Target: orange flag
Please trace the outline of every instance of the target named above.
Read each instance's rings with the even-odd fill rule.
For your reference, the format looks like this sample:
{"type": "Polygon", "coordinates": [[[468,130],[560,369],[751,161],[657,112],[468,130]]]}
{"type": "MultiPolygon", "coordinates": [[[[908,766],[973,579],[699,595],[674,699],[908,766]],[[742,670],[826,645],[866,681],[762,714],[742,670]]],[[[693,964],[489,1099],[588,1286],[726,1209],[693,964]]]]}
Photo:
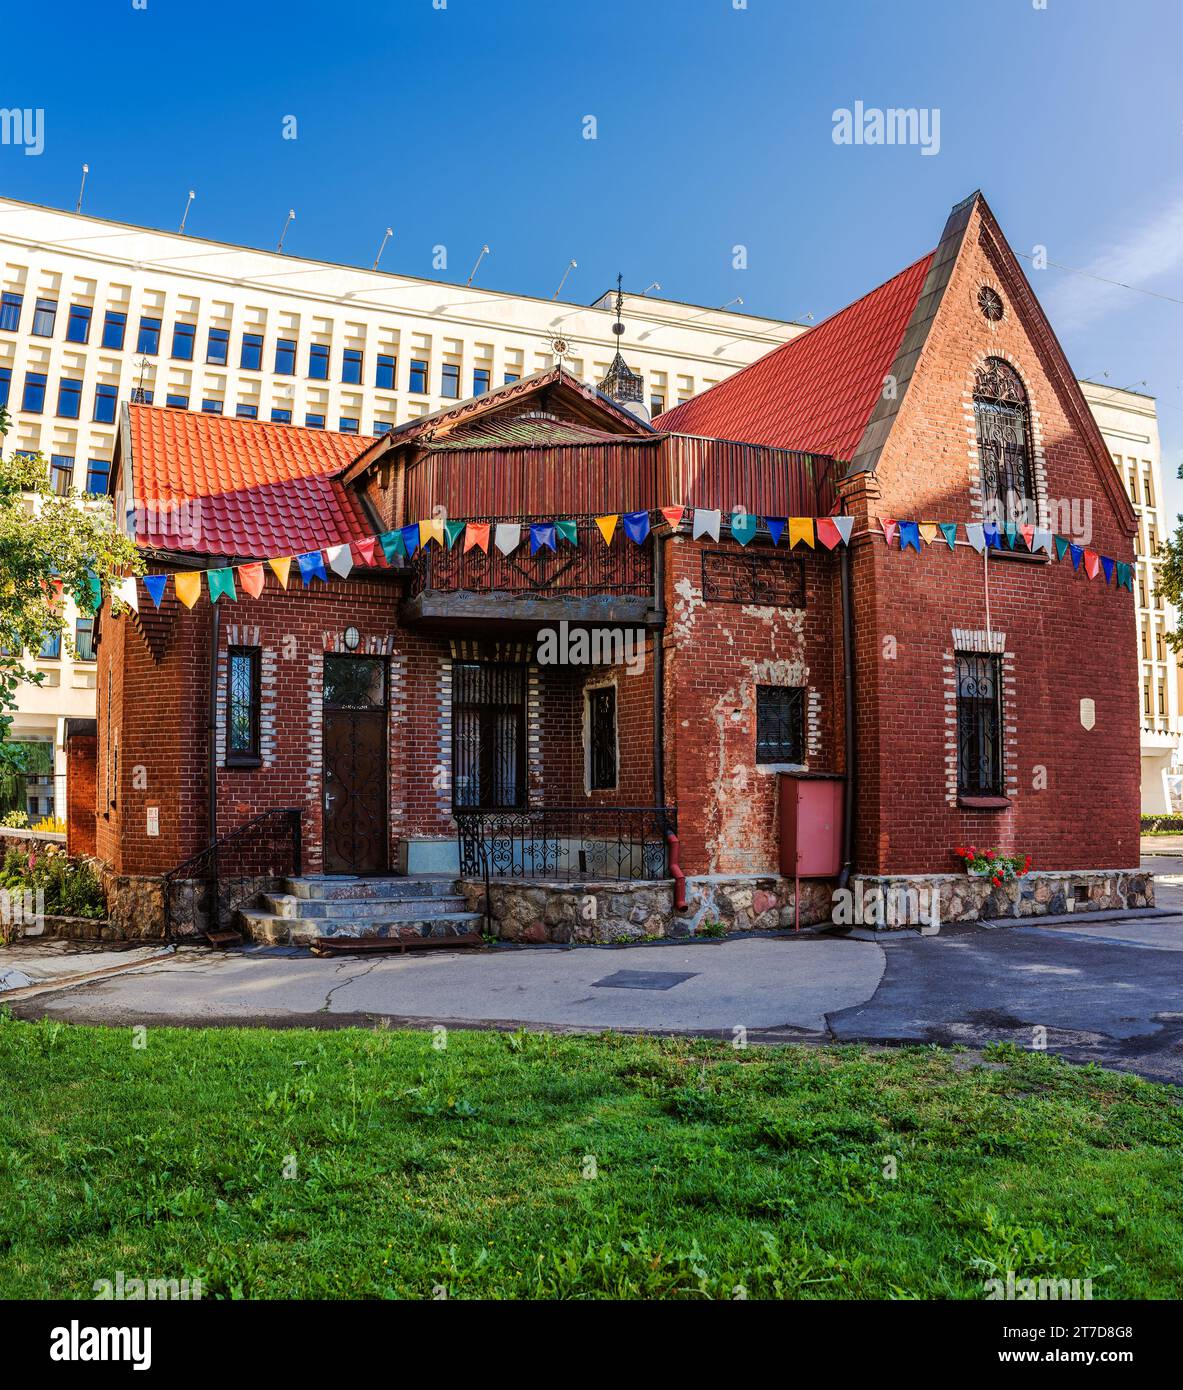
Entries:
{"type": "Polygon", "coordinates": [[[791,550],[798,542],[803,542],[811,548],[814,548],[814,519],[810,517],[790,517],[788,522],[790,547],[791,550]]]}
{"type": "Polygon", "coordinates": [[[265,584],[265,572],[261,561],[238,566],[239,581],[243,592],[254,598],[258,598],[262,592],[265,584]]]}
{"type": "Polygon", "coordinates": [[[925,544],[931,544],[935,539],[938,532],[938,528],[936,523],[928,522],[920,522],[918,528],[920,537],[925,544]]]}
{"type": "Polygon", "coordinates": [[[481,549],[487,555],[489,544],[491,523],[482,523],[470,522],[466,524],[463,551],[467,552],[475,547],[481,549]]]}
{"type": "Polygon", "coordinates": [[[596,524],[603,537],[605,544],[611,544],[613,536],[619,520],[619,514],[596,517],[596,524]]]}
{"type": "Polygon", "coordinates": [[[196,570],[191,572],[179,572],[174,577],[174,586],[178,599],[188,608],[192,608],[201,592],[201,572],[196,570]]]}
{"type": "Polygon", "coordinates": [[[661,508],[662,515],[670,526],[671,528],[676,529],[680,525],[684,515],[685,507],[676,506],[672,507],[661,508]]]}
{"type": "Polygon", "coordinates": [[[268,563],[283,588],[287,588],[290,569],[292,562],[292,556],[268,559],[268,563]]]}

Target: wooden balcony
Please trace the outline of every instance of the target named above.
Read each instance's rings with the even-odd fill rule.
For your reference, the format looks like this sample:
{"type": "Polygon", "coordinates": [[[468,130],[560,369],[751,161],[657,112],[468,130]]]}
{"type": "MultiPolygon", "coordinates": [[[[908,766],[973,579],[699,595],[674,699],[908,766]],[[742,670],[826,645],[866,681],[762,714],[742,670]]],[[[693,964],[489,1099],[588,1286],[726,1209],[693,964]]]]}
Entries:
{"type": "Polygon", "coordinates": [[[576,522],[578,545],[557,539],[556,550],[542,549],[531,555],[528,522],[522,522],[522,542],[510,556],[497,550],[492,537],[498,521],[519,522],[519,517],[479,517],[467,519],[492,523],[488,554],[476,547],[465,552],[461,538],[450,551],[434,545],[417,552],[410,562],[411,584],[401,619],[408,625],[468,626],[490,622],[533,626],[565,620],[570,623],[621,626],[657,626],[660,622],[654,607],[652,541],[637,545],[618,526],[610,545],[606,545],[592,515],[563,516],[576,522]]]}

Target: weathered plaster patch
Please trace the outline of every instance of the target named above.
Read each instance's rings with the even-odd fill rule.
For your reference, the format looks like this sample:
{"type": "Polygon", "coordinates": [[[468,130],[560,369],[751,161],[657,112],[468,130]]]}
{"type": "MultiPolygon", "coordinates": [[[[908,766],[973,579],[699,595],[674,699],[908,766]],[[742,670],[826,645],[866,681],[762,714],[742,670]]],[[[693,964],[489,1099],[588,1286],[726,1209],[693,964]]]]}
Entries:
{"type": "Polygon", "coordinates": [[[705,608],[705,603],[701,590],[694,587],[689,578],[683,578],[675,583],[675,594],[673,628],[674,636],[677,641],[687,640],[691,637],[696,619],[697,610],[705,608]]]}

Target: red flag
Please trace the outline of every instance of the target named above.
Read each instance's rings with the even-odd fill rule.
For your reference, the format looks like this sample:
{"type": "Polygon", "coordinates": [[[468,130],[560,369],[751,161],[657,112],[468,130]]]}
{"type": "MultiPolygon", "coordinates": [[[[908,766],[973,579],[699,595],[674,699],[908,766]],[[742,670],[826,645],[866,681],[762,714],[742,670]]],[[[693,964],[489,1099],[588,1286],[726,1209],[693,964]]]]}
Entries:
{"type": "Polygon", "coordinates": [[[1033,543],[1035,527],[1032,525],[1024,525],[1020,527],[1020,532],[1029,551],[1034,549],[1033,543]]]}
{"type": "Polygon", "coordinates": [[[1096,577],[1100,567],[1100,555],[1094,550],[1085,548],[1084,553],[1084,567],[1089,578],[1092,579],[1096,577]]]}
{"type": "Polygon", "coordinates": [[[265,573],[262,561],[238,566],[239,580],[242,590],[253,598],[258,598],[262,593],[265,583],[265,573]]]}
{"type": "Polygon", "coordinates": [[[881,518],[880,523],[886,539],[888,546],[890,546],[895,538],[898,530],[898,525],[897,520],[881,518]]]}
{"type": "Polygon", "coordinates": [[[356,563],[362,566],[371,567],[375,566],[375,547],[377,542],[375,536],[359,540],[354,540],[351,545],[356,563]]]}
{"type": "Polygon", "coordinates": [[[827,517],[821,517],[816,520],[816,529],[817,539],[828,549],[832,549],[841,541],[841,534],[833,521],[827,517]]]}
{"type": "Polygon", "coordinates": [[[490,522],[482,523],[468,522],[465,529],[464,552],[467,552],[475,546],[480,548],[484,553],[488,553],[490,533],[490,522]]]}
{"type": "Polygon", "coordinates": [[[673,507],[665,507],[660,509],[663,516],[671,528],[675,529],[680,525],[686,508],[679,506],[673,507]]]}

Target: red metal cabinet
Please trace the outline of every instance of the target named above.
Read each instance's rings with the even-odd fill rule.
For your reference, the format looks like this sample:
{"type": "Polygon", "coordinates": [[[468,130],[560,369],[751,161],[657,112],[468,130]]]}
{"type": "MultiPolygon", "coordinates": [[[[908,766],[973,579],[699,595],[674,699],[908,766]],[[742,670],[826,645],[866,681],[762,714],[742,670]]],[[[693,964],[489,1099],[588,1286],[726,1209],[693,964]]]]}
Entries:
{"type": "Polygon", "coordinates": [[[836,876],[841,866],[843,813],[845,782],[840,776],[780,773],[779,779],[779,865],[781,874],[788,878],[836,876]]]}

